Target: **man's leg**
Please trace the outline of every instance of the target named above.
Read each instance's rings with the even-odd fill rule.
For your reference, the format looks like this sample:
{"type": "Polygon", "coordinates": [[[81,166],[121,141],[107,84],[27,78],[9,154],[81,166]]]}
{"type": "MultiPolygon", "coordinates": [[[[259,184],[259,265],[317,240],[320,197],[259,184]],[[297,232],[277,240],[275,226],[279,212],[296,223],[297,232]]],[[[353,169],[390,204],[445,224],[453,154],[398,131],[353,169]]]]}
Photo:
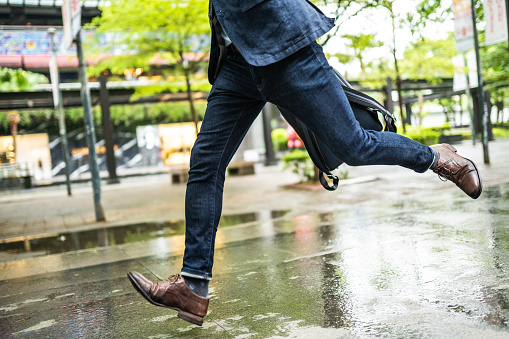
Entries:
{"type": "Polygon", "coordinates": [[[452,180],[472,198],[477,198],[481,190],[480,178],[474,164],[470,161],[458,155],[448,147],[428,147],[405,137],[394,133],[370,131],[362,129],[355,118],[345,94],[318,44],[312,45],[277,63],[263,67],[253,67],[252,69],[256,83],[262,88],[261,93],[265,100],[269,101],[290,112],[306,124],[327,146],[338,158],[353,166],[368,165],[399,165],[421,173],[432,167],[440,175],[452,180]],[[439,159],[447,166],[435,166],[439,159]]]}
{"type": "Polygon", "coordinates": [[[222,91],[216,90],[208,104],[207,111],[198,137],[191,154],[191,163],[186,194],[186,246],[181,274],[186,277],[211,280],[212,276],[215,237],[222,209],[223,191],[226,168],[252,123],[261,110],[265,102],[258,100],[246,99],[237,95],[222,91]]]}
{"type": "Polygon", "coordinates": [[[368,131],[361,128],[354,116],[346,96],[340,84],[322,53],[321,48],[316,44],[303,49],[291,56],[275,64],[263,67],[254,67],[255,80],[259,83],[263,83],[262,93],[267,101],[271,102],[293,114],[308,126],[327,146],[338,158],[353,166],[362,165],[400,165],[419,172],[425,172],[430,166],[433,159],[433,151],[428,147],[394,133],[368,131]]]}
{"type": "Polygon", "coordinates": [[[222,210],[223,190],[226,168],[251,125],[265,104],[260,95],[252,79],[248,65],[242,57],[231,55],[224,63],[209,96],[207,107],[201,129],[191,153],[191,160],[186,195],[186,247],[183,261],[182,276],[173,276],[162,282],[154,284],[137,272],[131,272],[127,275],[134,287],[152,304],[177,310],[178,317],[201,326],[208,307],[208,282],[212,277],[212,270],[216,232],[222,210]]]}

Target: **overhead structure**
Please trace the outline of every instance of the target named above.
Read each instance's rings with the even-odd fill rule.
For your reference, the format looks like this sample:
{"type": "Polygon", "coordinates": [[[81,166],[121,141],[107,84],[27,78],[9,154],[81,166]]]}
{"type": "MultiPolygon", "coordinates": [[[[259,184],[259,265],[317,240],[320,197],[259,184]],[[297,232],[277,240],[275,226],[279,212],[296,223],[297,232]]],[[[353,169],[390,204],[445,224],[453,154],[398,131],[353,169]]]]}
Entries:
{"type": "MultiPolygon", "coordinates": [[[[62,14],[61,9],[63,0],[0,0],[0,26],[63,26],[62,21],[62,14]]],[[[82,15],[81,19],[82,25],[91,21],[93,17],[101,15],[100,7],[109,5],[109,0],[82,0],[82,15]]]]}

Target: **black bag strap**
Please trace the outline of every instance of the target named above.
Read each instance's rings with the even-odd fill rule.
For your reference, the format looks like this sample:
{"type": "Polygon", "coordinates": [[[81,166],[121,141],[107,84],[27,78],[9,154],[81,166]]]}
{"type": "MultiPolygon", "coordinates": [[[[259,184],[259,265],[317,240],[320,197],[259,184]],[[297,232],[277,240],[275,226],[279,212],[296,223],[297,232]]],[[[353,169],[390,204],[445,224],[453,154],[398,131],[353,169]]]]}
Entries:
{"type": "Polygon", "coordinates": [[[325,178],[325,173],[321,170],[319,170],[319,178],[320,182],[325,189],[329,191],[333,191],[337,189],[339,185],[339,177],[336,176],[332,174],[326,176],[334,181],[332,186],[329,186],[329,184],[325,178]]]}
{"type": "Polygon", "coordinates": [[[303,126],[302,122],[290,114],[287,114],[285,110],[279,107],[281,114],[285,119],[294,129],[303,141],[306,140],[306,149],[315,166],[319,169],[319,178],[320,182],[325,189],[329,191],[333,191],[337,189],[339,184],[339,177],[335,176],[327,165],[327,163],[323,155],[320,151],[315,135],[309,132],[308,128],[303,126]],[[325,178],[325,175],[334,182],[331,187],[325,178]]]}
{"type": "MultiPolygon", "coordinates": [[[[329,191],[333,191],[337,189],[339,184],[339,177],[333,174],[327,164],[319,148],[318,143],[314,134],[309,134],[307,129],[303,129],[311,142],[313,147],[307,148],[308,153],[319,170],[319,178],[320,182],[325,189],[329,191]],[[328,178],[333,180],[333,186],[329,186],[329,184],[325,178],[326,174],[328,178]]],[[[300,124],[300,121],[297,122],[300,124]]]]}
{"type": "Polygon", "coordinates": [[[395,124],[396,120],[396,117],[382,105],[373,98],[359,91],[355,90],[351,84],[335,69],[332,69],[340,81],[342,86],[349,101],[359,104],[372,110],[380,112],[383,116],[385,123],[384,131],[388,131],[392,132],[397,133],[397,129],[395,124]]]}
{"type": "Polygon", "coordinates": [[[360,105],[365,107],[370,110],[376,112],[380,112],[383,116],[386,124],[384,131],[398,132],[395,125],[396,117],[384,107],[373,98],[363,93],[352,88],[347,87],[343,85],[342,86],[349,101],[360,105]]]}
{"type": "Polygon", "coordinates": [[[331,175],[331,173],[322,154],[319,150],[318,144],[315,135],[310,133],[308,129],[302,127],[302,123],[298,119],[297,122],[300,131],[305,134],[307,140],[311,141],[311,147],[307,148],[309,154],[315,164],[321,170],[328,174],[326,175],[331,175]]]}
{"type": "Polygon", "coordinates": [[[222,29],[214,9],[212,9],[212,17],[213,15],[212,23],[215,33],[218,44],[219,50],[219,54],[218,63],[215,71],[214,78],[214,80],[217,76],[220,69],[222,63],[226,55],[226,43],[222,35],[221,36],[222,29]]]}
{"type": "Polygon", "coordinates": [[[397,128],[395,123],[396,119],[391,114],[391,116],[383,114],[384,119],[386,123],[385,126],[384,131],[388,131],[392,132],[397,133],[397,128]]]}

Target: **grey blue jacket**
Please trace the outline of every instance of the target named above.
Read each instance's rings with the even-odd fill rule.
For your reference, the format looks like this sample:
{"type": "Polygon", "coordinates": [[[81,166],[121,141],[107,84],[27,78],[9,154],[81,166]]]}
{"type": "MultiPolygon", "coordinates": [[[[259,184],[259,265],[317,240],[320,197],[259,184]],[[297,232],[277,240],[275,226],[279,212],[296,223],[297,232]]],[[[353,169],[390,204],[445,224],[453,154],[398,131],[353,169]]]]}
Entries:
{"type": "Polygon", "coordinates": [[[218,43],[212,19],[214,12],[223,28],[239,51],[248,63],[254,66],[265,66],[281,60],[308,45],[327,32],[334,26],[334,19],[326,17],[317,7],[307,0],[209,0],[209,19],[212,31],[211,40],[211,54],[209,64],[209,81],[213,83],[217,68],[220,63],[218,43]]]}

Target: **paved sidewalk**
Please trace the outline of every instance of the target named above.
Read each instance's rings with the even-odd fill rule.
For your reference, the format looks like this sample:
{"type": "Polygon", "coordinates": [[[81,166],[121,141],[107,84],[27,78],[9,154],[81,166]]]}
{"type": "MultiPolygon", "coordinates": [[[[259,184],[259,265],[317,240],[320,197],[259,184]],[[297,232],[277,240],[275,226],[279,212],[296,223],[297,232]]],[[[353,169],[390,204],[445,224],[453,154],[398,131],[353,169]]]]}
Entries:
{"type": "Polygon", "coordinates": [[[419,175],[405,169],[384,166],[341,169],[348,170],[353,179],[343,181],[337,192],[284,188],[299,179],[277,167],[258,167],[256,175],[228,178],[225,187],[224,212],[216,239],[215,262],[210,292],[211,304],[202,328],[177,319],[175,311],[151,305],[133,289],[126,276],[127,271],[138,271],[155,282],[180,271],[184,246],[184,185],[170,185],[168,174],[124,179],[119,185],[103,185],[103,199],[107,221],[98,223],[94,219],[91,187],[84,184],[74,186],[74,197],[66,197],[65,185],[1,195],[0,232],[0,337],[49,338],[173,338],[177,337],[266,338],[362,338],[373,337],[396,338],[507,338],[509,317],[509,230],[509,173],[506,163],[509,158],[509,139],[490,144],[492,165],[482,165],[482,147],[463,143],[457,149],[477,163],[484,179],[485,193],[477,200],[472,200],[450,183],[443,183],[431,172],[419,175]]]}
{"type": "MultiPolygon", "coordinates": [[[[110,185],[102,184],[103,205],[107,221],[95,222],[92,189],[89,183],[73,184],[73,197],[67,197],[65,185],[48,187],[22,191],[0,192],[1,213],[0,218],[0,241],[15,237],[29,237],[43,234],[102,228],[123,225],[152,222],[165,222],[184,219],[185,184],[171,184],[169,173],[148,176],[125,178],[118,184],[110,185]]],[[[315,190],[295,190],[283,186],[298,182],[298,177],[289,171],[282,171],[279,166],[257,167],[255,175],[226,178],[223,215],[241,214],[259,211],[287,211],[296,215],[317,211],[345,209],[359,203],[372,200],[384,203],[399,199],[403,196],[430,196],[458,190],[453,184],[441,182],[431,171],[421,175],[395,166],[350,167],[342,165],[341,170],[349,172],[350,178],[362,181],[354,185],[356,180],[345,180],[336,192],[328,192],[320,187],[315,190]]],[[[483,165],[482,144],[477,144],[474,148],[469,141],[456,146],[460,153],[475,161],[482,175],[484,186],[498,185],[509,181],[507,162],[509,158],[509,140],[490,142],[491,165],[483,165]]]]}

